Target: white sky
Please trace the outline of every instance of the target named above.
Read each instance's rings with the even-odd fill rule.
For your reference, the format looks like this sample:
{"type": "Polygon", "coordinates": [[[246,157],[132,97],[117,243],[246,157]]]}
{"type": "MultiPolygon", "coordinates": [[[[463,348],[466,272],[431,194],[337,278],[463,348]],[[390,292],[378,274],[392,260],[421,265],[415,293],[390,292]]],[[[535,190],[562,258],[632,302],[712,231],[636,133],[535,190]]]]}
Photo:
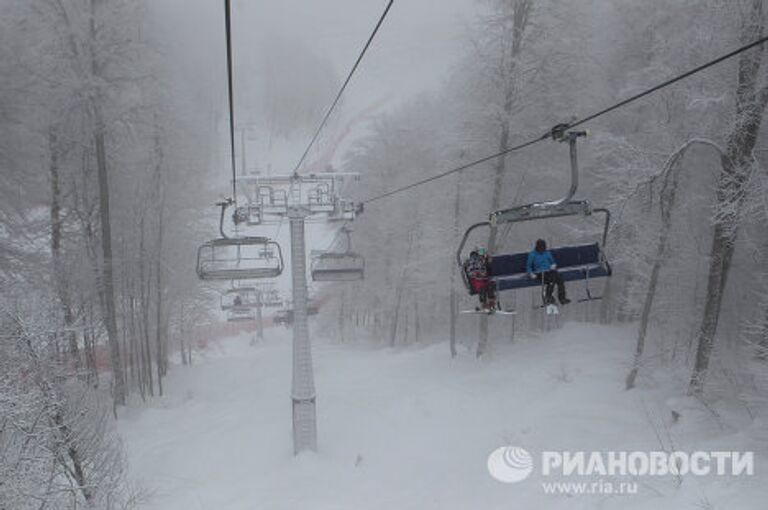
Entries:
{"type": "MultiPolygon", "coordinates": [[[[388,16],[349,90],[348,100],[352,101],[360,95],[369,96],[372,90],[387,91],[397,96],[409,95],[417,91],[432,87],[438,83],[461,50],[464,20],[471,19],[476,6],[475,0],[396,0],[388,16]]],[[[386,4],[386,0],[241,0],[236,6],[248,6],[238,23],[253,23],[255,30],[265,33],[278,32],[303,41],[320,55],[327,56],[333,64],[340,76],[344,76],[354,61],[386,4]]]]}
{"type": "MultiPolygon", "coordinates": [[[[350,115],[384,97],[389,97],[388,108],[420,92],[437,88],[466,45],[466,25],[471,23],[479,6],[477,0],[396,0],[389,15],[344,96],[345,115],[350,115]]],[[[257,72],[258,55],[270,51],[269,40],[275,35],[302,43],[330,62],[341,80],[346,75],[386,5],[387,0],[233,0],[233,41],[236,58],[235,75],[249,79],[257,72]]],[[[162,24],[169,50],[184,78],[199,85],[203,99],[224,108],[225,66],[223,23],[223,0],[153,0],[152,9],[162,24]]],[[[235,91],[236,100],[249,92],[241,87],[235,91]]],[[[253,117],[253,112],[238,111],[235,116],[253,117]]]]}

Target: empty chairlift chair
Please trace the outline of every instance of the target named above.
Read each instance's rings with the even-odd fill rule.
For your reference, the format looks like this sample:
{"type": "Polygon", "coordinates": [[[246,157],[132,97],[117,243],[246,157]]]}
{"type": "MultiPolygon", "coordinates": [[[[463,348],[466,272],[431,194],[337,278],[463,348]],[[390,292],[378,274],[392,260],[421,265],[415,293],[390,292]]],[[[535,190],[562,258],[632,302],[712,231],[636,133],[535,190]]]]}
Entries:
{"type": "Polygon", "coordinates": [[[255,310],[251,308],[233,308],[227,311],[227,322],[242,322],[255,321],[257,317],[255,310]]]}
{"type": "MultiPolygon", "coordinates": [[[[273,324],[281,324],[287,326],[293,324],[294,318],[294,312],[293,308],[286,308],[277,311],[273,317],[273,324]]],[[[319,314],[319,308],[315,305],[310,303],[307,307],[307,316],[314,316],[319,314]]]]}
{"type": "Polygon", "coordinates": [[[313,281],[320,282],[343,282],[356,281],[364,279],[365,267],[365,260],[363,256],[351,250],[351,229],[345,228],[341,231],[346,237],[346,250],[342,251],[334,251],[330,250],[322,252],[313,252],[311,266],[311,276],[313,281]]]}
{"type": "MultiPolygon", "coordinates": [[[[275,278],[282,274],[284,267],[284,262],[279,243],[264,237],[228,237],[224,231],[224,221],[226,209],[234,203],[231,199],[217,204],[220,208],[219,232],[221,237],[207,242],[198,248],[196,269],[198,276],[201,280],[233,280],[271,278],[275,278]]],[[[237,224],[240,211],[236,210],[233,218],[237,224]]]]}
{"type": "Polygon", "coordinates": [[[197,259],[197,274],[201,280],[228,280],[274,278],[282,274],[284,267],[284,262],[279,244],[264,237],[241,237],[239,238],[222,238],[209,241],[199,247],[197,259]]]}
{"type": "Polygon", "coordinates": [[[267,308],[279,308],[284,305],[283,301],[279,293],[276,289],[267,289],[262,292],[262,305],[267,308]]]}

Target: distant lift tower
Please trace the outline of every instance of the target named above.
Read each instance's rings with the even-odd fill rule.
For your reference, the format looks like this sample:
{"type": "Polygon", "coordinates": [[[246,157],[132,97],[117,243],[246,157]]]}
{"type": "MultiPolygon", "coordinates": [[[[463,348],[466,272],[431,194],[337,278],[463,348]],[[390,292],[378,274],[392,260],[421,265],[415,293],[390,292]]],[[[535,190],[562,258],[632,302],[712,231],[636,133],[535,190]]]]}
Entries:
{"type": "Polygon", "coordinates": [[[308,297],[306,271],[305,225],[307,221],[351,221],[362,211],[360,206],[343,198],[341,194],[345,181],[358,179],[360,175],[353,173],[328,173],[276,176],[248,175],[237,178],[248,199],[248,205],[239,208],[235,215],[238,222],[253,225],[276,223],[287,217],[290,223],[292,288],[294,309],[293,324],[293,370],[291,395],[293,416],[293,433],[294,453],[317,449],[316,398],[310,340],[307,316],[308,297]]]}

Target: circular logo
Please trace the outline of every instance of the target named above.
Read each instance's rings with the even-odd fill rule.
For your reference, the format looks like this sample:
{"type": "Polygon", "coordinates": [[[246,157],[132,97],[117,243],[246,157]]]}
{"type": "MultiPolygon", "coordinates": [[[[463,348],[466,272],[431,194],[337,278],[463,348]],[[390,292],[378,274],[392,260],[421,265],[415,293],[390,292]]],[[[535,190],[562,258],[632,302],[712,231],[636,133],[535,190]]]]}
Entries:
{"type": "Polygon", "coordinates": [[[497,448],[489,455],[487,463],[488,469],[492,477],[501,482],[506,483],[514,483],[522,481],[529,477],[533,470],[533,459],[530,453],[523,448],[511,446],[497,448]]]}

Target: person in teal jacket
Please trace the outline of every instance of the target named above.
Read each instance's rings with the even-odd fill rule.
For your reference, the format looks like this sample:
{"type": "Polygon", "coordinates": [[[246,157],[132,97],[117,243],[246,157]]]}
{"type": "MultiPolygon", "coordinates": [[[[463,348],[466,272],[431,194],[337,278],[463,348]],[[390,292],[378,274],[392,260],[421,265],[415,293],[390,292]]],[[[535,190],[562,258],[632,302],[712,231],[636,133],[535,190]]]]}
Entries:
{"type": "Polygon", "coordinates": [[[558,300],[562,306],[571,302],[566,296],[565,284],[561,276],[557,270],[557,265],[552,253],[547,249],[546,240],[540,239],[536,241],[535,248],[529,253],[526,265],[526,269],[531,279],[537,279],[545,284],[545,305],[554,304],[555,302],[553,295],[555,285],[557,285],[558,291],[558,300]]]}

